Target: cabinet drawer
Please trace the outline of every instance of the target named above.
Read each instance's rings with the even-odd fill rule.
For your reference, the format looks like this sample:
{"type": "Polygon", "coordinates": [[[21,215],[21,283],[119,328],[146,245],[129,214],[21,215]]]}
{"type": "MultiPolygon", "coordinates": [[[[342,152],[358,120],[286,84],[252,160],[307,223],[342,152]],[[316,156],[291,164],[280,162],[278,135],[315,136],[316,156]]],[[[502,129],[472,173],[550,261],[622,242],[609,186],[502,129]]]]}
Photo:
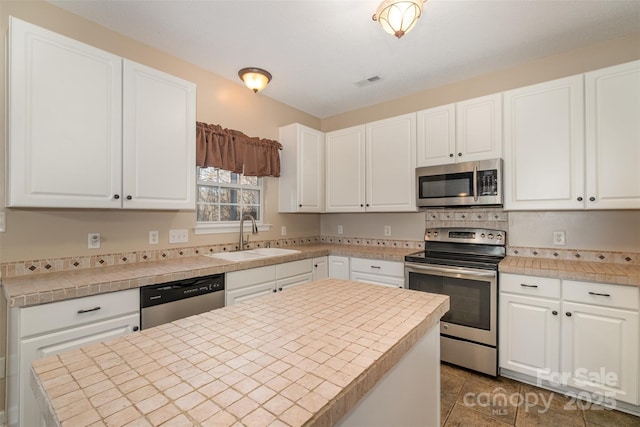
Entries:
{"type": "Polygon", "coordinates": [[[305,259],[303,260],[299,260],[276,265],[276,279],[279,279],[299,275],[309,273],[312,271],[312,259],[305,259]]]}
{"type": "Polygon", "coordinates": [[[226,273],[226,280],[225,284],[227,290],[230,290],[242,288],[253,285],[269,282],[275,282],[276,276],[276,269],[275,265],[254,268],[226,273]]]}
{"type": "Polygon", "coordinates": [[[560,279],[502,273],[499,275],[500,283],[499,281],[500,291],[539,297],[554,298],[560,298],[561,294],[561,283],[560,279]]]}
{"type": "Polygon", "coordinates": [[[599,283],[565,280],[562,287],[564,300],[604,306],[630,309],[637,310],[640,308],[640,288],[633,286],[625,286],[599,283]]]}
{"type": "Polygon", "coordinates": [[[90,296],[46,304],[20,309],[20,336],[25,337],[50,331],[69,328],[88,323],[92,323],[132,313],[139,313],[139,289],[130,289],[128,290],[90,296]]]}
{"type": "Polygon", "coordinates": [[[351,264],[351,272],[360,272],[371,273],[390,276],[395,276],[404,279],[404,264],[400,262],[389,261],[358,258],[351,258],[350,262],[351,264]]]}

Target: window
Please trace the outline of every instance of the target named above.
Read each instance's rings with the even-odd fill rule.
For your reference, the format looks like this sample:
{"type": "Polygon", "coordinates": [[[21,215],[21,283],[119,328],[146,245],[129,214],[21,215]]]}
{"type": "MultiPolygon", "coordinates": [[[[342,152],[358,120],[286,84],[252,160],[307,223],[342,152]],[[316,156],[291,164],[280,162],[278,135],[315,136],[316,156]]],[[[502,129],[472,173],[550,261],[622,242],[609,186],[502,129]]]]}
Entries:
{"type": "Polygon", "coordinates": [[[222,224],[239,223],[242,214],[249,213],[260,223],[262,220],[263,190],[262,183],[262,178],[250,177],[228,171],[210,167],[204,168],[197,167],[197,220],[199,225],[210,224],[222,224]]]}

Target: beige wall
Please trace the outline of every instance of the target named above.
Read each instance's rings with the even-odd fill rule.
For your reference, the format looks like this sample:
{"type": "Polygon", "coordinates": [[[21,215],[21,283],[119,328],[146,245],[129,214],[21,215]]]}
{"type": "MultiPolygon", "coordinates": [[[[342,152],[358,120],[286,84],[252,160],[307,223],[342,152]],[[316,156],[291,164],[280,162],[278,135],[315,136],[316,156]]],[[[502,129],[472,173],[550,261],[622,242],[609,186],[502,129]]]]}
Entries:
{"type": "Polygon", "coordinates": [[[581,73],[613,65],[640,59],[640,31],[638,33],[541,59],[462,81],[424,91],[394,100],[323,119],[321,131],[330,131],[411,112],[498,92],[581,73]]]}
{"type": "MultiPolygon", "coordinates": [[[[231,82],[188,63],[116,33],[42,1],[2,1],[0,7],[0,29],[5,35],[9,14],[121,56],[197,83],[197,120],[239,130],[249,135],[273,139],[278,139],[278,127],[298,121],[313,128],[320,128],[319,119],[268,98],[268,87],[263,94],[254,94],[238,82],[231,82]]],[[[174,228],[192,229],[196,222],[194,212],[178,211],[76,210],[54,209],[11,209],[6,209],[7,231],[0,234],[0,262],[9,262],[18,260],[87,255],[172,247],[167,242],[168,230],[174,228]],[[88,232],[101,232],[102,244],[98,251],[86,249],[88,232]],[[159,230],[161,241],[159,245],[148,246],[148,234],[149,230],[159,230]]],[[[287,225],[287,236],[314,236],[320,234],[319,215],[281,215],[277,213],[278,179],[268,178],[266,182],[266,208],[264,222],[274,224],[270,232],[261,232],[260,239],[280,238],[281,225],[287,225]]],[[[195,235],[190,231],[189,245],[202,245],[231,242],[238,238],[235,234],[195,235]]],[[[4,43],[0,57],[4,58],[4,43]]],[[[4,122],[0,134],[4,134],[4,122]]],[[[4,152],[4,140],[0,152],[4,152]]]]}

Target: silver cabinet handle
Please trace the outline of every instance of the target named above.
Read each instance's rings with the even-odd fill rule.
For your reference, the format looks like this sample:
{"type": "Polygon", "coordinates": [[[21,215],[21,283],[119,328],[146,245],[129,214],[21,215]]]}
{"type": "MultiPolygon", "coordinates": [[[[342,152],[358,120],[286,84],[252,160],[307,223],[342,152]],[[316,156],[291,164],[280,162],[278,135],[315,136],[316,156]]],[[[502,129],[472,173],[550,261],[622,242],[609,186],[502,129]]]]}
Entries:
{"type": "Polygon", "coordinates": [[[608,297],[612,296],[610,294],[600,293],[593,292],[589,291],[588,293],[591,295],[598,296],[608,297]]]}
{"type": "Polygon", "coordinates": [[[381,269],[381,266],[379,266],[371,265],[370,268],[377,269],[381,269]]]}
{"type": "Polygon", "coordinates": [[[77,314],[82,314],[97,311],[101,309],[100,305],[90,309],[82,309],[77,311],[77,314]]]}
{"type": "Polygon", "coordinates": [[[534,288],[538,288],[538,286],[536,285],[530,285],[522,283],[520,285],[523,287],[534,288]]]}

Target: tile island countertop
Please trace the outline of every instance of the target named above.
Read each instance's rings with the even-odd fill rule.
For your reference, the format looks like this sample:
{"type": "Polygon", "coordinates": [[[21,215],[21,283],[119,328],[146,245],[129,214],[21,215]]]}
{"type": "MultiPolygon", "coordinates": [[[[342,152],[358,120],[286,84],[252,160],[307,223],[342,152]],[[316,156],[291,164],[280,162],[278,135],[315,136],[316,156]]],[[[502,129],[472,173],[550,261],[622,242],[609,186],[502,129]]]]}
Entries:
{"type": "Polygon", "coordinates": [[[158,425],[168,421],[170,425],[325,426],[335,425],[425,334],[430,335],[441,317],[449,308],[449,297],[402,289],[396,289],[336,279],[325,279],[240,304],[223,308],[35,361],[33,365],[31,382],[47,424],[52,426],[67,425],[158,425]]]}

